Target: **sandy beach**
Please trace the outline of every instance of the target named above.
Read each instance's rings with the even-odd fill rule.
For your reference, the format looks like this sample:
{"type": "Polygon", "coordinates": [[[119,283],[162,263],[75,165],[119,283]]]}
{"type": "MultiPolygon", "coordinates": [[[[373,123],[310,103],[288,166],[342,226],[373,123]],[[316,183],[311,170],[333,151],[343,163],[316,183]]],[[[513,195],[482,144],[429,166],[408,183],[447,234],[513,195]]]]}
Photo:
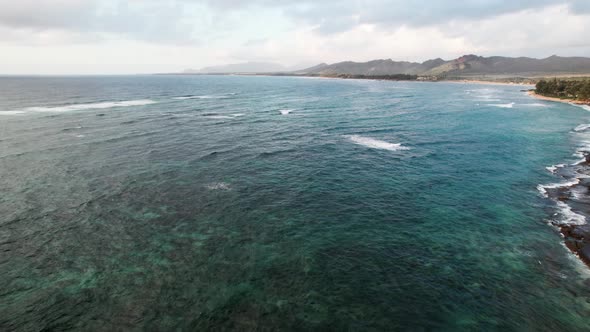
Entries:
{"type": "Polygon", "coordinates": [[[536,94],[534,90],[531,90],[527,92],[527,94],[535,98],[543,100],[550,101],[565,103],[579,105],[584,105],[589,106],[590,102],[586,101],[580,101],[568,99],[564,99],[552,97],[549,97],[536,94]]]}
{"type": "Polygon", "coordinates": [[[492,81],[472,80],[441,80],[441,82],[453,83],[462,84],[471,84],[492,85],[502,85],[519,86],[523,86],[534,87],[534,85],[532,84],[521,83],[505,82],[492,81]]]}

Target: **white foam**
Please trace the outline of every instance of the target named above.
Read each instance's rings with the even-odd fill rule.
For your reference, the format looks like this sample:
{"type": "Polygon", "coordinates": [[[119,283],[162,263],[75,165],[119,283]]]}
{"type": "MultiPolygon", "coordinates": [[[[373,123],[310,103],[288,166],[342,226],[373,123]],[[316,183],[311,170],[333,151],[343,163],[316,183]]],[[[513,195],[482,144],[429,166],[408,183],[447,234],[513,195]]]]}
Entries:
{"type": "Polygon", "coordinates": [[[365,146],[370,148],[377,149],[387,150],[392,151],[407,150],[410,148],[404,147],[398,143],[391,143],[366,137],[355,135],[351,135],[346,137],[356,144],[365,146]]]}
{"type": "Polygon", "coordinates": [[[212,116],[207,116],[207,118],[214,119],[231,119],[235,118],[231,116],[219,115],[210,115],[212,116]]]}
{"type": "Polygon", "coordinates": [[[588,111],[590,111],[590,105],[583,105],[572,103],[570,103],[571,105],[580,107],[588,111]]]}
{"type": "Polygon", "coordinates": [[[549,172],[554,173],[560,168],[562,168],[566,166],[565,164],[557,164],[559,165],[555,165],[548,167],[546,167],[546,168],[549,172]]]}
{"type": "Polygon", "coordinates": [[[235,113],[237,114],[225,115],[219,115],[215,114],[211,115],[207,115],[206,117],[212,119],[236,119],[234,118],[245,116],[245,114],[241,113],[235,113]]]}
{"type": "Polygon", "coordinates": [[[574,166],[578,166],[584,163],[586,163],[586,158],[585,158],[583,153],[579,152],[574,155],[577,157],[584,157],[584,158],[578,161],[571,165],[574,166]]]}
{"type": "Polygon", "coordinates": [[[278,111],[282,114],[280,115],[288,115],[295,110],[289,109],[282,109],[284,110],[280,110],[278,111]]]}
{"type": "Polygon", "coordinates": [[[81,104],[75,104],[62,106],[50,107],[34,107],[26,108],[24,112],[66,112],[83,110],[96,109],[106,109],[120,107],[142,106],[146,105],[155,104],[156,102],[152,100],[146,99],[141,100],[120,101],[108,102],[95,103],[81,104]]]}
{"type": "Polygon", "coordinates": [[[0,115],[19,115],[24,114],[27,112],[21,111],[0,111],[0,115]]]}
{"type": "Polygon", "coordinates": [[[502,108],[513,108],[515,104],[513,101],[512,103],[504,104],[488,104],[488,106],[490,106],[502,108]]]}
{"type": "Polygon", "coordinates": [[[522,104],[522,106],[535,107],[548,107],[548,105],[547,104],[537,103],[531,103],[527,104],[522,104]]]}
{"type": "Polygon", "coordinates": [[[590,128],[590,124],[584,124],[577,126],[574,130],[574,131],[579,132],[584,131],[590,128]]]}
{"type": "Polygon", "coordinates": [[[565,203],[561,201],[557,202],[558,211],[555,216],[560,216],[560,218],[554,221],[560,225],[582,225],[586,224],[586,217],[573,211],[570,206],[565,203]]]}
{"type": "Polygon", "coordinates": [[[556,183],[544,185],[538,185],[537,188],[540,193],[545,197],[548,198],[548,194],[547,189],[553,189],[571,187],[580,183],[580,179],[577,178],[570,181],[562,183],[556,183]]]}
{"type": "Polygon", "coordinates": [[[219,182],[217,183],[213,183],[206,185],[207,189],[212,190],[223,190],[228,191],[226,190],[231,190],[230,185],[224,182],[219,182]]]}
{"type": "MultiPolygon", "coordinates": [[[[180,100],[199,99],[219,99],[228,98],[228,96],[226,95],[196,95],[194,96],[185,96],[172,98],[172,99],[176,100],[180,100]]],[[[234,94],[229,94],[232,95],[234,94]]]]}

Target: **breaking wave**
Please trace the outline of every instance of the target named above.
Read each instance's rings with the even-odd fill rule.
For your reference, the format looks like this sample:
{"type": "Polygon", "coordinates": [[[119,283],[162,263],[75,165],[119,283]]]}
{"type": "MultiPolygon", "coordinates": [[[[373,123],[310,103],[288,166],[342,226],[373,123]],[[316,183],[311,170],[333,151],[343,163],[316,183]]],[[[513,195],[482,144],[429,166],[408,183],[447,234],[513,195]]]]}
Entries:
{"type": "Polygon", "coordinates": [[[22,112],[20,113],[14,113],[19,114],[33,112],[41,113],[42,112],[67,112],[83,110],[100,109],[105,109],[121,107],[141,106],[153,104],[158,102],[148,99],[144,99],[142,100],[119,101],[107,102],[94,103],[78,104],[74,104],[61,106],[45,107],[30,107],[25,109],[21,111],[12,111],[15,112],[22,112]]]}
{"type": "Polygon", "coordinates": [[[399,143],[391,143],[366,137],[355,135],[345,136],[350,140],[356,144],[375,149],[380,149],[384,150],[393,151],[408,150],[409,148],[403,146],[399,143]]]}
{"type": "Polygon", "coordinates": [[[488,104],[488,106],[491,106],[501,108],[513,108],[515,104],[513,101],[512,103],[504,104],[488,104]]]}

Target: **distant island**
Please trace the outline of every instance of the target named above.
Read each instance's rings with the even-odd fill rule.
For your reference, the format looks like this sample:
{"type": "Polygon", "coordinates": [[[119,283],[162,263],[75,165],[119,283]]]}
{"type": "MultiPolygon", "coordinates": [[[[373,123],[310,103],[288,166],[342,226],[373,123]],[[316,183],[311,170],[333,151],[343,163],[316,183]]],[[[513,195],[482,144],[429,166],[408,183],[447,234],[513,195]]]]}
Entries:
{"type": "Polygon", "coordinates": [[[466,55],[452,60],[434,59],[423,62],[394,61],[390,59],[359,62],[348,61],[331,64],[322,63],[309,68],[298,70],[287,70],[279,65],[271,63],[247,63],[205,68],[198,70],[186,70],[180,74],[188,75],[195,74],[252,75],[294,76],[338,78],[433,81],[482,81],[504,83],[533,84],[549,77],[590,77],[590,58],[584,57],[561,57],[556,55],[543,59],[524,57],[515,58],[498,56],[486,57],[475,55],[466,55]]]}

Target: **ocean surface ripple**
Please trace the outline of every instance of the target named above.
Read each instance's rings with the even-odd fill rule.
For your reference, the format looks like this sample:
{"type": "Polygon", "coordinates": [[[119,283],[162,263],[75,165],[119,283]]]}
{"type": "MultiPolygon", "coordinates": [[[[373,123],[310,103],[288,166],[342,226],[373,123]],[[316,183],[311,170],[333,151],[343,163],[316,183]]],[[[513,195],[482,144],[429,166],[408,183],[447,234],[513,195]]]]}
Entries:
{"type": "Polygon", "coordinates": [[[580,107],[531,99],[517,86],[228,76],[125,76],[117,77],[0,77],[0,319],[0,331],[233,330],[309,330],[588,331],[590,289],[588,268],[573,253],[568,237],[587,223],[589,200],[585,153],[590,151],[590,113],[580,107]]]}

